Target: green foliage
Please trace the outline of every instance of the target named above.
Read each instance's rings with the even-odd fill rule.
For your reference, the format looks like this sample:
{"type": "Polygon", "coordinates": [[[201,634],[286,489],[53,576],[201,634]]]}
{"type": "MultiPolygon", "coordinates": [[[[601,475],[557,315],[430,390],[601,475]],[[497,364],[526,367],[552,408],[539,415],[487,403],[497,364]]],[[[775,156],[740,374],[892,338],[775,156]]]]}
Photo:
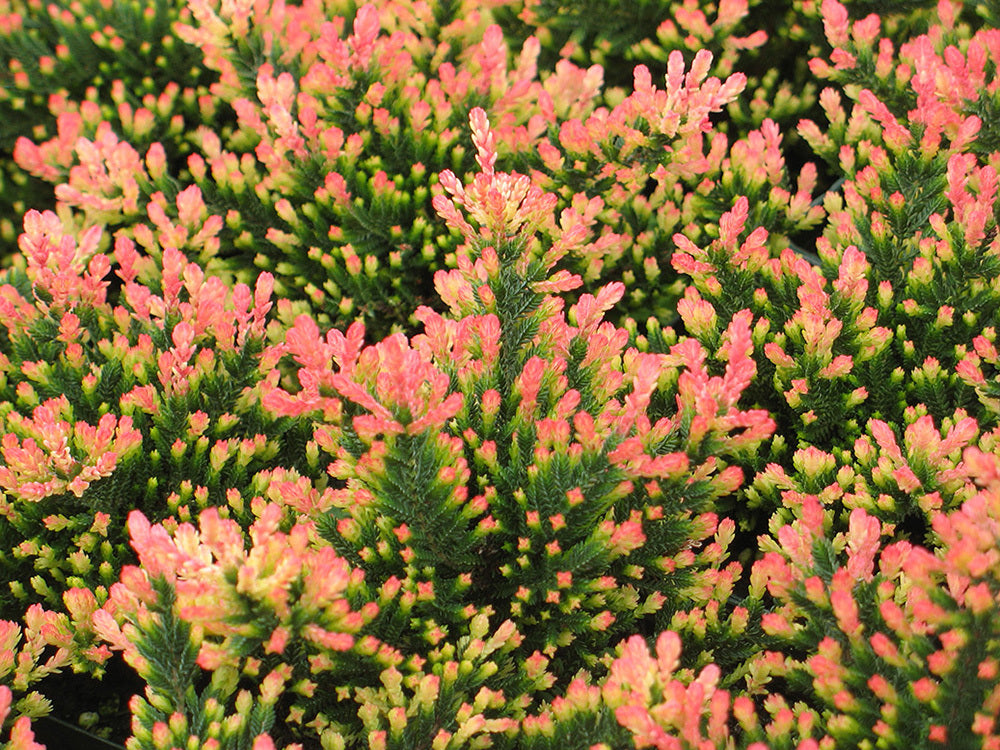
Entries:
{"type": "Polygon", "coordinates": [[[264,328],[271,295],[267,277],[261,277],[254,292],[244,285],[230,289],[170,248],[163,253],[163,264],[138,258],[130,240],[116,243],[117,285],[112,283],[109,257],[98,251],[100,232],[95,228],[83,234],[78,245],[54,214],[28,213],[21,241],[26,263],[6,272],[2,292],[4,311],[0,333],[4,354],[0,366],[0,413],[3,423],[0,559],[8,586],[0,597],[7,616],[16,616],[30,601],[60,608],[64,591],[81,585],[103,591],[117,580],[122,564],[132,559],[124,533],[124,518],[131,509],[142,508],[154,518],[189,518],[207,505],[221,505],[244,518],[248,510],[229,501],[230,493],[247,491],[258,472],[280,465],[290,468],[305,465],[301,438],[290,420],[272,418],[253,396],[274,365],[265,355],[264,328]]]}
{"type": "Polygon", "coordinates": [[[833,536],[818,500],[807,496],[794,510],[795,520],[778,528],[774,538],[761,540],[764,554],[752,574],[757,586],[765,586],[781,606],[762,619],[768,645],[784,664],[776,669],[791,685],[807,686],[815,705],[822,706],[822,723],[838,745],[867,746],[882,741],[895,748],[906,744],[988,746],[995,734],[996,686],[995,581],[996,532],[997,494],[995,457],[969,448],[964,454],[977,481],[987,486],[958,510],[934,515],[934,530],[941,548],[938,553],[904,542],[881,545],[894,531],[859,509],[852,512],[847,532],[833,536]]]}
{"type": "Polygon", "coordinates": [[[133,733],[125,746],[131,750],[163,748],[187,743],[192,735],[225,750],[260,750],[264,747],[257,738],[266,735],[274,723],[274,704],[284,688],[285,680],[280,672],[271,672],[262,679],[258,696],[245,689],[237,691],[240,676],[232,669],[216,671],[206,686],[196,661],[198,650],[189,625],[177,616],[173,589],[162,579],[151,581],[156,596],[149,601],[149,606],[127,626],[130,646],[125,657],[147,683],[145,695],[132,697],[133,733]],[[231,700],[234,711],[227,713],[227,705],[231,700]]]}
{"type": "Polygon", "coordinates": [[[0,716],[14,712],[10,750],[34,750],[27,719],[48,708],[35,683],[58,668],[102,675],[117,650],[148,687],[132,700],[133,748],[456,748],[684,748],[740,750],[997,746],[1000,417],[997,37],[993,3],[828,1],[595,3],[305,0],[192,0],[185,6],[76,2],[61,15],[38,2],[0,1],[0,104],[13,113],[0,145],[0,187],[13,213],[55,198],[57,212],[0,215],[0,242],[19,244],[0,283],[0,562],[10,583],[0,626],[0,716]]]}
{"type": "Polygon", "coordinates": [[[40,210],[53,207],[52,188],[37,179],[29,179],[12,161],[17,140],[24,137],[43,142],[58,135],[70,142],[78,136],[95,137],[101,120],[140,149],[159,141],[178,170],[190,148],[189,135],[201,123],[222,129],[225,119],[207,99],[213,76],[202,64],[200,51],[176,38],[174,23],[191,18],[186,3],[171,0],[108,2],[88,0],[66,4],[47,4],[37,0],[3,0],[0,4],[0,119],[5,125],[0,131],[0,238],[4,257],[11,255],[18,217],[30,209],[40,210]]]}
{"type": "MultiPolygon", "coordinates": [[[[542,292],[567,289],[580,281],[551,267],[569,250],[587,255],[585,226],[569,213],[547,249],[532,248],[554,202],[518,175],[495,174],[490,167],[463,189],[448,175],[444,182],[480,226],[478,232],[446,201],[437,208],[467,239],[458,270],[437,276],[438,289],[452,310],[452,318],[421,308],[424,333],[409,341],[399,334],[364,349],[359,327],[321,339],[314,322],[300,317],[288,335],[289,352],[299,365],[297,389],[265,394],[265,403],[285,413],[323,413],[314,439],[335,460],[328,471],[341,485],[328,496],[331,508],[319,528],[330,544],[374,585],[395,581],[415,597],[405,651],[433,645],[475,612],[488,611],[512,620],[522,634],[517,659],[543,655],[563,685],[582,667],[593,669],[609,647],[638,627],[658,632],[677,611],[726,597],[738,569],[723,564],[732,526],[713,514],[713,499],[730,492],[741,477],[718,462],[721,457],[751,450],[771,429],[763,413],[729,410],[744,383],[748,330],[736,323],[722,339],[732,371],[710,383],[700,348],[677,345],[670,358],[624,350],[628,333],[600,319],[622,291],[618,284],[584,297],[564,315],[558,299],[542,292]],[[327,356],[312,359],[308,352],[326,350],[327,356]]],[[[492,133],[472,120],[481,164],[492,164],[492,133]]]]}
{"type": "Polygon", "coordinates": [[[217,237],[201,254],[203,264],[211,261],[245,281],[250,266],[273,273],[279,296],[308,300],[323,320],[342,325],[359,318],[382,334],[407,323],[414,308],[432,295],[431,275],[455,248],[455,237],[435,231],[431,203],[435,175],[446,167],[464,175],[473,167],[466,149],[468,111],[480,104],[517,118],[509,126],[524,125],[537,109],[516,107],[524,98],[507,92],[536,86],[531,51],[524,51],[520,65],[508,69],[507,48],[495,26],[484,37],[486,22],[466,5],[418,10],[390,19],[390,10],[366,6],[353,21],[354,3],[330,2],[299,7],[258,2],[247,17],[231,6],[206,3],[193,20],[174,25],[179,37],[207,52],[203,63],[220,78],[203,104],[221,112],[236,110],[237,128],[190,128],[197,149],[178,170],[169,153],[134,141],[126,145],[114,123],[101,124],[95,137],[76,131],[39,145],[20,140],[19,163],[33,174],[67,184],[59,198],[149,247],[145,238],[163,228],[164,220],[189,225],[190,235],[217,237]],[[190,222],[177,202],[184,186],[196,189],[207,207],[190,222]],[[93,139],[94,147],[80,147],[79,135],[93,139]],[[297,35],[285,50],[274,42],[297,35]],[[135,168],[120,170],[125,152],[135,168]]]}
{"type": "Polygon", "coordinates": [[[754,219],[772,230],[775,249],[786,236],[809,231],[820,218],[820,208],[810,205],[816,173],[811,166],[789,172],[780,151],[781,129],[769,118],[731,136],[704,138],[709,116],[733,102],[744,84],[724,51],[716,62],[707,50],[699,51],[687,72],[679,49],[669,56],[666,88],[642,66],[629,97],[615,95],[612,109],[600,107],[604,92],[600,67],[581,69],[565,60],[543,79],[538,73],[539,41],[528,38],[512,61],[499,26],[458,3],[434,16],[428,7],[410,11],[389,22],[395,6],[344,7],[331,1],[323,6],[332,21],[324,26],[315,4],[301,8],[255,4],[249,17],[209,3],[193,22],[176,26],[181,38],[207,51],[205,63],[219,75],[210,109],[237,112],[237,130],[200,128],[192,136],[198,147],[181,171],[161,148],[122,142],[114,123],[100,123],[93,137],[76,121],[66,122],[58,137],[40,144],[19,140],[17,162],[32,175],[60,183],[59,198],[153,251],[150,235],[184,224],[204,266],[245,280],[250,263],[275,275],[279,295],[308,301],[322,322],[342,326],[359,319],[377,336],[414,325],[413,309],[433,302],[433,272],[455,266],[459,235],[436,227],[430,201],[439,190],[434,177],[444,168],[466,177],[474,167],[466,145],[468,111],[482,105],[494,118],[501,148],[559,197],[559,208],[576,209],[601,230],[600,257],[582,257],[573,264],[592,292],[608,281],[621,280],[631,288],[619,315],[671,319],[682,285],[663,262],[673,249],[672,234],[681,230],[694,239],[715,232],[718,218],[736,195],[750,196],[754,219]],[[185,212],[180,196],[197,194],[206,206],[200,213],[185,212]],[[677,114],[664,118],[659,111],[667,97],[676,99],[677,114]],[[290,37],[285,50],[272,40],[290,37]]]}

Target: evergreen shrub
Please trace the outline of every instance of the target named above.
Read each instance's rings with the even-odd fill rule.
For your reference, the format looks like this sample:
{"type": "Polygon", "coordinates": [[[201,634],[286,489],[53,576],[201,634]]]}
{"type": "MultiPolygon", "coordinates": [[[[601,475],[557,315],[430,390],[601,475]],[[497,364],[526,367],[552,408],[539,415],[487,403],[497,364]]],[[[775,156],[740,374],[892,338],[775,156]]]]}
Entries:
{"type": "Polygon", "coordinates": [[[318,748],[685,749],[1000,748],[1000,241],[998,227],[1000,7],[995,2],[675,1],[652,2],[229,0],[142,4],[79,0],[62,9],[27,0],[0,0],[0,185],[0,241],[11,245],[0,279],[0,728],[4,750],[41,750],[30,721],[61,708],[54,673],[80,672],[99,691],[115,692],[112,665],[127,664],[146,688],[129,698],[131,729],[114,737],[131,750],[318,748]]]}

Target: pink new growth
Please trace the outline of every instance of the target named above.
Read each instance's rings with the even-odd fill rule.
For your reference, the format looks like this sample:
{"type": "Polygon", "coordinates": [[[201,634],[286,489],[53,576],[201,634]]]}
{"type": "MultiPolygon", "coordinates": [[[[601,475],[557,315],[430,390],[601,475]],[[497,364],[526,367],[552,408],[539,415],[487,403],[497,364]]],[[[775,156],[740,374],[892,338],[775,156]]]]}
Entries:
{"type": "Polygon", "coordinates": [[[470,114],[470,123],[477,152],[477,161],[482,169],[467,187],[449,170],[442,171],[440,182],[452,199],[439,195],[433,199],[433,207],[447,222],[469,236],[474,234],[471,227],[459,213],[455,204],[460,205],[483,229],[484,237],[496,242],[515,236],[530,236],[551,214],[556,202],[556,196],[545,193],[533,184],[528,176],[515,173],[497,173],[493,169],[496,159],[495,140],[485,113],[481,108],[474,108],[470,114]]]}

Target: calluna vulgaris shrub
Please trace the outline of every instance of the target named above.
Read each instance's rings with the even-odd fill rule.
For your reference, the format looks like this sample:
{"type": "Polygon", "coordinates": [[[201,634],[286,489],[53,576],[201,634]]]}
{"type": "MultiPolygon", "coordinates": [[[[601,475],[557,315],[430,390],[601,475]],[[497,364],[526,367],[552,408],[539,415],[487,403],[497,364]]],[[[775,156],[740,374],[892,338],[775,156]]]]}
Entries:
{"type": "Polygon", "coordinates": [[[86,587],[102,598],[117,577],[123,559],[131,559],[124,530],[116,520],[136,508],[159,520],[171,515],[183,520],[208,504],[225,506],[237,515],[250,513],[232,498],[265,480],[260,472],[269,469],[293,470],[306,461],[301,451],[307,434],[288,420],[265,412],[256,393],[274,367],[276,354],[268,353],[264,330],[270,302],[270,277],[262,274],[253,290],[240,283],[231,289],[168,246],[157,261],[138,255],[131,240],[119,238],[113,251],[117,291],[109,295],[111,260],[98,250],[101,228],[95,225],[77,236],[67,232],[54,213],[27,213],[19,242],[26,267],[9,271],[2,292],[0,382],[4,438],[0,442],[0,486],[3,490],[0,560],[11,581],[0,597],[6,616],[33,602],[59,605],[67,588],[86,587]]]}
{"type": "MultiPolygon", "coordinates": [[[[175,25],[179,37],[205,51],[205,62],[220,78],[211,88],[219,109],[236,111],[235,133],[202,126],[194,135],[199,149],[188,157],[183,175],[173,168],[163,147],[128,144],[111,121],[98,122],[94,136],[81,117],[64,116],[59,134],[45,141],[20,138],[13,149],[16,162],[36,178],[56,182],[55,197],[154,252],[155,238],[164,232],[210,271],[243,279],[254,265],[273,274],[280,296],[308,300],[323,323],[342,327],[359,318],[378,336],[395,328],[414,329],[413,309],[434,300],[432,273],[455,265],[459,233],[442,231],[431,206],[443,168],[467,180],[475,167],[466,122],[473,106],[487,109],[505,158],[559,198],[559,209],[575,206],[600,233],[596,253],[570,261],[592,292],[608,281],[622,280],[630,287],[619,313],[671,318],[683,284],[667,263],[678,230],[697,240],[741,194],[752,198],[754,220],[772,230],[775,248],[787,234],[811,230],[822,214],[812,203],[816,172],[810,167],[792,179],[780,151],[782,133],[770,118],[731,135],[704,132],[705,116],[735,101],[747,78],[723,65],[725,79],[712,76],[713,54],[702,48],[687,66],[680,49],[670,54],[665,88],[660,89],[646,66],[636,68],[632,94],[614,93],[606,103],[600,66],[581,68],[565,59],[551,71],[538,71],[539,41],[533,36],[511,51],[498,24],[488,24],[477,3],[412,4],[384,1],[355,8],[340,2],[191,3],[192,21],[175,25]]],[[[746,2],[726,6],[732,18],[745,16],[746,2]]]]}
{"type": "Polygon", "coordinates": [[[7,257],[15,250],[16,219],[28,209],[50,207],[53,199],[50,174],[32,177],[14,165],[11,158],[18,138],[27,137],[42,141],[59,136],[71,145],[77,136],[95,137],[103,125],[126,137],[138,149],[160,142],[167,156],[182,169],[182,159],[190,150],[190,134],[202,122],[223,130],[232,115],[209,95],[208,87],[215,77],[202,63],[199,51],[176,37],[172,25],[191,16],[186,3],[179,0],[134,1],[78,0],[68,3],[47,3],[40,0],[1,0],[0,5],[0,122],[0,243],[0,254],[7,257]]]}
{"type": "Polygon", "coordinates": [[[51,710],[45,692],[55,671],[103,676],[121,658],[147,686],[131,699],[131,748],[825,748],[1000,748],[1000,409],[997,76],[1000,9],[994,2],[582,2],[259,1],[0,3],[0,218],[9,266],[0,277],[0,600],[0,741],[9,749],[39,749],[30,721],[51,710]]]}

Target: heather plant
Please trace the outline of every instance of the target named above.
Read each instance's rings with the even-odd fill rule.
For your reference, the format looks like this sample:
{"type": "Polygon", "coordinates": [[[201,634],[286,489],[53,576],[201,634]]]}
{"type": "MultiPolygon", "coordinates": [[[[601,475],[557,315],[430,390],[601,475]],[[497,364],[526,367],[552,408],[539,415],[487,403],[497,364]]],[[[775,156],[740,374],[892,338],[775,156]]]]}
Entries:
{"type": "Polygon", "coordinates": [[[724,2],[713,8],[698,2],[664,2],[660,0],[638,0],[634,3],[608,6],[586,0],[561,3],[529,0],[500,2],[493,13],[508,38],[519,39],[536,36],[541,44],[544,63],[549,70],[565,57],[587,68],[596,64],[618,78],[607,81],[614,86],[628,86],[630,70],[637,64],[652,66],[666,64],[669,53],[675,50],[690,52],[706,49],[716,55],[716,75],[727,75],[735,69],[745,69],[740,52],[759,48],[769,37],[760,27],[745,25],[750,9],[748,1],[724,2]]]}
{"type": "MultiPolygon", "coordinates": [[[[727,363],[721,376],[709,374],[706,351],[690,338],[662,356],[627,349],[628,333],[601,318],[624,291],[615,283],[564,311],[557,293],[580,285],[581,279],[556,265],[569,252],[592,253],[584,218],[569,209],[554,217],[555,200],[520,174],[495,172],[496,140],[482,109],[470,115],[480,171],[467,186],[447,171],[440,178],[449,194],[434,201],[438,212],[464,237],[458,268],[435,277],[449,313],[418,310],[425,331],[409,340],[401,333],[364,347],[361,324],[321,336],[314,319],[300,315],[278,347],[294,364],[284,378],[276,370],[262,398],[265,407],[288,417],[308,416],[315,424],[314,448],[330,456],[331,485],[310,487],[304,479],[271,484],[273,504],[256,508],[250,550],[237,524],[208,509],[195,526],[154,527],[138,512],[130,519],[131,537],[142,567],[126,569],[99,623],[129,655],[132,643],[175,644],[173,676],[193,667],[280,670],[292,690],[283,720],[350,743],[367,736],[370,746],[395,746],[431,735],[441,747],[465,747],[469,738],[512,730],[549,695],[558,695],[582,668],[600,675],[605,656],[627,633],[658,632],[695,606],[713,610],[715,625],[690,617],[692,643],[727,628],[732,640],[722,658],[737,664],[754,650],[745,632],[750,611],[726,605],[741,567],[725,559],[733,525],[713,513],[713,499],[736,490],[742,473],[726,466],[727,457],[750,453],[773,429],[765,412],[739,409],[740,394],[753,375],[748,319],[735,320],[716,353],[727,363]],[[109,615],[128,620],[129,633],[118,636],[109,615]],[[298,518],[287,533],[278,530],[285,512],[298,518]],[[184,629],[187,638],[167,638],[166,627],[184,629]]],[[[155,723],[160,715],[142,705],[141,721],[155,723]]]]}
{"type": "MultiPolygon", "coordinates": [[[[747,391],[751,401],[766,407],[779,424],[770,455],[782,468],[763,472],[750,496],[760,507],[779,508],[782,491],[826,492],[827,501],[866,509],[920,539],[929,531],[932,511],[954,509],[970,495],[962,486],[961,450],[987,437],[997,423],[990,402],[990,337],[997,313],[996,279],[999,271],[995,241],[995,167],[988,147],[990,125],[965,110],[973,95],[954,96],[942,77],[946,67],[954,78],[971,75],[970,87],[988,97],[989,80],[975,77],[994,31],[965,31],[965,52],[930,35],[918,36],[900,49],[901,63],[892,63],[892,42],[877,42],[880,20],[874,15],[850,24],[844,6],[830,0],[823,6],[833,59],[842,68],[844,55],[862,60],[879,46],[882,62],[868,76],[902,75],[897,101],[911,96],[915,109],[895,113],[868,88],[847,89],[855,100],[849,116],[840,93],[829,87],[820,96],[830,124],[826,130],[805,120],[799,130],[823,158],[839,163],[845,174],[840,192],[826,195],[827,225],[817,243],[815,264],[787,249],[775,258],[764,249],[768,233],[749,220],[748,203],[740,199],[723,219],[724,231],[715,241],[699,245],[678,234],[673,265],[692,279],[678,308],[687,333],[710,346],[731,319],[749,309],[758,321],[755,355],[760,375],[747,391]]],[[[836,68],[817,58],[812,67],[834,77],[836,68]]],[[[940,27],[948,28],[948,3],[942,5],[940,27]]]]}
{"type": "Polygon", "coordinates": [[[719,688],[721,673],[717,665],[709,663],[695,675],[691,670],[680,670],[681,640],[675,631],[666,631],[657,638],[653,656],[642,638],[634,636],[623,643],[600,692],[605,705],[612,710],[619,724],[628,729],[635,747],[650,747],[677,749],[745,747],[749,750],[792,748],[799,750],[815,750],[828,745],[829,737],[824,736],[816,714],[800,703],[791,708],[780,694],[774,693],[765,700],[762,713],[747,694],[735,696],[719,688]]]}
{"type": "Polygon", "coordinates": [[[762,543],[763,557],[753,566],[752,585],[766,588],[780,606],[763,616],[763,630],[774,639],[761,657],[764,672],[806,691],[822,709],[823,727],[839,746],[942,746],[992,747],[997,743],[1000,700],[997,677],[998,538],[998,464],[996,456],[969,447],[963,456],[981,490],[956,510],[932,514],[937,551],[901,540],[882,545],[884,537],[893,538],[893,532],[859,507],[851,512],[847,531],[831,535],[830,519],[816,497],[807,497],[792,507],[795,518],[762,543]]]}
{"type": "MultiPolygon", "coordinates": [[[[204,63],[219,75],[211,93],[219,105],[234,109],[238,124],[231,136],[206,127],[193,133],[199,149],[187,161],[189,189],[197,188],[209,210],[191,232],[209,231],[223,242],[212,251],[231,273],[255,266],[274,274],[278,295],[307,300],[324,320],[345,325],[357,317],[385,332],[406,323],[414,308],[432,294],[431,276],[456,244],[456,238],[436,231],[431,217],[432,177],[446,167],[464,176],[473,164],[466,151],[468,111],[484,103],[511,128],[525,125],[538,110],[533,49],[528,44],[515,66],[508,65],[508,50],[497,26],[490,27],[470,3],[438,7],[383,2],[360,7],[342,2],[232,4],[192,3],[193,19],[175,26],[177,35],[205,52],[204,63]]],[[[82,208],[93,219],[123,230],[142,245],[165,224],[184,219],[176,205],[179,178],[158,146],[138,150],[111,127],[102,128],[97,138],[81,143],[77,131],[38,145],[25,138],[18,143],[18,162],[30,172],[66,183],[56,188],[61,202],[82,208]]]]}
{"type": "Polygon", "coordinates": [[[614,283],[593,296],[584,294],[564,318],[555,292],[578,286],[580,279],[555,265],[565,253],[591,254],[583,216],[564,209],[557,224],[551,213],[556,201],[520,175],[494,172],[495,137],[481,110],[473,110],[473,137],[482,171],[466,187],[448,172],[441,179],[451,197],[434,201],[440,214],[466,238],[457,270],[439,273],[435,281],[451,316],[418,309],[425,330],[407,346],[400,335],[361,350],[359,329],[325,339],[331,357],[305,359],[320,346],[310,324],[300,318],[287,339],[309,387],[296,393],[279,390],[264,395],[264,404],[301,414],[302,402],[336,415],[314,389],[326,382],[337,391],[345,413],[338,428],[317,426],[315,441],[336,460],[329,471],[348,486],[332,498],[329,542],[356,565],[371,557],[368,580],[401,579],[405,567],[433,569],[443,580],[430,580],[439,597],[460,594],[470,576],[493,597],[489,605],[533,626],[525,647],[555,653],[568,640],[579,653],[569,664],[594,651],[587,638],[604,640],[647,610],[677,611],[683,603],[702,603],[693,590],[724,584],[711,569],[723,562],[727,529],[710,513],[714,497],[731,492],[740,480],[739,472],[724,468],[726,457],[748,453],[771,432],[771,422],[764,412],[737,409],[740,392],[752,376],[748,321],[735,320],[715,352],[727,363],[722,377],[709,375],[705,352],[690,341],[677,344],[665,358],[627,349],[627,332],[601,320],[624,290],[614,283]],[[521,552],[518,564],[479,572],[485,549],[521,552]],[[612,584],[606,575],[621,576],[615,586],[626,599],[590,595],[612,584]],[[690,551],[715,534],[721,544],[693,557],[690,551]],[[423,476],[430,482],[423,491],[398,497],[398,487],[419,487],[423,476]],[[670,582],[651,580],[653,567],[671,571],[670,582]],[[371,496],[387,495],[383,508],[372,507],[371,496]],[[668,539],[687,537],[682,551],[668,539]],[[424,558],[423,566],[405,561],[412,555],[424,558]],[[399,505],[420,496],[418,508],[399,505]]]}
{"type": "MultiPolygon", "coordinates": [[[[517,633],[508,621],[483,641],[489,630],[486,615],[474,616],[463,631],[469,635],[421,655],[405,654],[372,636],[371,629],[396,630],[401,624],[383,610],[413,607],[412,597],[401,596],[398,583],[370,590],[361,570],[353,569],[328,546],[316,548],[314,523],[299,521],[286,534],[280,530],[285,508],[268,503],[250,530],[252,546],[245,550],[245,534],[232,520],[222,520],[212,508],[201,515],[198,531],[183,523],[173,538],[137,513],[128,522],[143,568],[126,568],[106,607],[94,620],[95,629],[119,648],[151,687],[144,698],[133,697],[133,747],[161,747],[165,741],[185,743],[191,734],[219,741],[221,747],[248,747],[274,725],[278,700],[291,694],[296,703],[285,701],[275,736],[289,736],[289,728],[301,724],[300,733],[319,738],[323,747],[341,747],[366,737],[374,747],[391,733],[396,742],[405,730],[410,738],[424,740],[438,730],[440,746],[463,747],[466,738],[511,726],[502,695],[483,685],[506,671],[505,684],[516,684],[510,653],[518,644],[517,633]],[[325,706],[325,713],[304,712],[303,703],[325,706]],[[259,683],[258,698],[241,685],[259,683]]],[[[536,667],[536,688],[545,685],[544,672],[536,667]]]]}
{"type": "Polygon", "coordinates": [[[30,720],[50,714],[51,702],[34,687],[47,677],[70,667],[76,668],[84,664],[97,672],[112,654],[108,644],[99,642],[90,625],[90,618],[99,608],[93,593],[85,589],[76,589],[65,592],[64,599],[69,614],[46,610],[39,603],[28,607],[20,622],[0,620],[0,741],[5,750],[45,750],[35,742],[30,720]]]}
{"type": "MultiPolygon", "coordinates": [[[[495,122],[501,150],[560,199],[559,208],[575,207],[600,234],[600,253],[573,261],[591,294],[608,281],[621,280],[631,288],[618,315],[671,319],[683,285],[667,264],[677,230],[694,240],[717,231],[717,220],[737,195],[750,196],[754,220],[770,229],[775,248],[790,235],[811,231],[823,213],[812,201],[816,175],[812,164],[790,172],[781,153],[782,133],[773,119],[732,138],[711,129],[711,117],[736,99],[747,79],[741,73],[713,76],[713,53],[701,49],[688,67],[679,49],[669,55],[664,88],[645,66],[636,67],[631,94],[603,107],[602,69],[595,65],[585,70],[566,60],[542,77],[537,70],[538,40],[527,38],[512,64],[500,27],[459,4],[433,15],[428,5],[400,9],[393,3],[368,4],[351,14],[333,3],[285,7],[259,3],[244,10],[198,3],[193,23],[177,25],[179,35],[206,52],[206,62],[220,77],[212,92],[236,111],[239,129],[228,138],[204,127],[198,130],[199,151],[186,164],[207,211],[189,232],[217,236],[221,244],[200,250],[199,261],[216,272],[245,273],[251,263],[274,274],[279,295],[307,300],[323,322],[343,327],[358,319],[379,336],[397,327],[412,331],[414,308],[433,301],[432,274],[455,264],[458,234],[438,231],[431,206],[437,173],[446,168],[465,179],[475,165],[466,147],[468,111],[483,105],[495,122]]],[[[77,128],[39,145],[25,138],[18,141],[17,163],[36,176],[66,181],[55,189],[60,200],[143,244],[164,225],[183,224],[176,177],[155,144],[144,154],[103,125],[95,139],[80,139],[77,128]]]]}
{"type": "MultiPolygon", "coordinates": [[[[749,95],[729,104],[724,130],[734,138],[762,125],[767,118],[785,128],[793,127],[797,118],[816,107],[816,86],[805,63],[810,55],[810,46],[821,30],[814,3],[769,2],[734,0],[719,2],[646,0],[612,5],[585,0],[554,2],[547,0],[510,0],[500,3],[493,13],[508,39],[520,40],[532,35],[540,40],[540,62],[545,69],[557,69],[564,58],[582,67],[601,66],[610,91],[628,89],[634,67],[641,64],[653,71],[662,71],[674,51],[690,56],[704,49],[714,54],[712,74],[723,78],[737,71],[747,75],[749,95]]],[[[894,14],[899,4],[892,4],[884,12],[894,14]]]]}
{"type": "Polygon", "coordinates": [[[793,2],[767,14],[764,3],[638,3],[622,10],[672,16],[631,29],[567,3],[442,4],[194,0],[174,31],[202,55],[215,80],[201,114],[234,112],[235,128],[205,121],[182,165],[167,146],[133,137],[98,108],[72,105],[58,132],[19,139],[17,162],[55,186],[59,213],[28,212],[18,254],[0,281],[0,559],[13,582],[1,615],[12,620],[0,665],[0,714],[16,703],[9,742],[32,748],[29,725],[54,670],[104,673],[117,651],[147,686],[131,699],[131,748],[678,748],[997,747],[1000,500],[995,117],[996,3],[793,2]]]}
{"type": "MultiPolygon", "coordinates": [[[[34,734],[31,728],[31,719],[27,716],[19,716],[11,725],[9,733],[5,732],[0,736],[3,740],[3,750],[38,750],[45,747],[35,742],[34,734]]],[[[0,723],[7,720],[11,709],[12,691],[5,685],[0,685],[0,723]]]]}
{"type": "Polygon", "coordinates": [[[158,260],[139,256],[131,240],[117,239],[112,256],[100,251],[101,229],[93,226],[76,236],[54,213],[28,212],[19,244],[24,262],[6,272],[2,288],[0,406],[3,423],[0,516],[1,560],[6,584],[0,597],[6,617],[16,616],[32,601],[60,608],[65,590],[86,586],[102,597],[130,556],[124,534],[125,514],[140,507],[153,518],[187,518],[207,505],[222,505],[238,516],[246,510],[229,502],[232,491],[245,491],[257,473],[278,464],[291,468],[302,465],[301,440],[289,419],[274,419],[261,409],[255,391],[275,364],[266,356],[265,327],[271,303],[270,277],[261,274],[254,290],[242,284],[230,288],[168,246],[158,260]]]}
{"type": "MultiPolygon", "coordinates": [[[[614,88],[629,86],[633,69],[638,63],[660,71],[674,50],[690,55],[704,49],[712,52],[715,58],[713,74],[722,77],[738,70],[748,76],[748,95],[730,104],[722,129],[734,137],[771,119],[784,128],[793,127],[800,116],[815,113],[817,102],[817,71],[806,63],[820,52],[825,25],[821,0],[789,2],[763,2],[759,0],[723,0],[715,4],[691,0],[643,0],[611,6],[591,0],[508,0],[499,3],[493,13],[508,39],[520,41],[532,35],[540,40],[542,66],[552,70],[564,57],[585,68],[595,64],[604,68],[606,81],[614,88]]],[[[884,36],[897,45],[926,32],[939,22],[936,0],[855,0],[847,5],[847,12],[859,19],[873,13],[881,19],[884,36]]],[[[973,28],[996,26],[996,9],[992,3],[953,3],[949,12],[973,28]]],[[[860,70],[870,63],[861,61],[860,70]]],[[[798,158],[805,155],[796,148],[798,158]]],[[[843,83],[855,82],[841,77],[843,83]]]]}
{"type": "Polygon", "coordinates": [[[613,108],[597,108],[592,114],[570,117],[560,124],[558,135],[538,147],[537,156],[528,162],[538,183],[559,195],[568,206],[586,204],[615,251],[581,269],[584,279],[592,282],[614,276],[630,288],[620,313],[624,323],[630,317],[675,323],[678,302],[686,282],[668,266],[668,259],[679,246],[680,236],[690,243],[719,235],[721,217],[739,196],[747,200],[754,222],[771,230],[771,248],[787,247],[790,236],[816,227],[824,212],[812,199],[817,177],[814,165],[808,164],[792,177],[781,150],[783,135],[775,122],[767,119],[759,128],[732,140],[713,127],[710,116],[737,98],[746,85],[745,75],[736,72],[724,80],[708,75],[713,55],[705,49],[695,55],[688,69],[679,50],[670,54],[664,88],[656,86],[646,66],[636,66],[632,93],[613,108]]]}
{"type": "MultiPolygon", "coordinates": [[[[13,723],[24,725],[21,729],[12,728],[12,737],[24,736],[31,719],[48,714],[50,707],[48,700],[40,693],[31,688],[46,676],[71,663],[72,654],[63,635],[68,632],[66,616],[46,611],[39,605],[32,605],[23,616],[23,625],[13,621],[0,621],[0,703],[0,727],[9,725],[8,717],[14,719],[13,723]],[[57,648],[46,656],[51,647],[57,648]]],[[[110,653],[106,646],[102,649],[110,653]]]]}
{"type": "Polygon", "coordinates": [[[224,130],[225,113],[207,93],[214,74],[202,65],[200,51],[177,38],[172,27],[190,16],[186,3],[173,0],[106,2],[87,0],[58,4],[32,0],[3,0],[0,4],[0,166],[0,252],[6,259],[13,253],[18,218],[28,210],[54,207],[52,185],[60,180],[52,172],[31,177],[12,162],[16,141],[23,136],[42,142],[59,136],[64,154],[78,137],[96,138],[100,128],[109,128],[141,150],[158,141],[179,171],[190,148],[189,135],[199,123],[224,130]]]}

